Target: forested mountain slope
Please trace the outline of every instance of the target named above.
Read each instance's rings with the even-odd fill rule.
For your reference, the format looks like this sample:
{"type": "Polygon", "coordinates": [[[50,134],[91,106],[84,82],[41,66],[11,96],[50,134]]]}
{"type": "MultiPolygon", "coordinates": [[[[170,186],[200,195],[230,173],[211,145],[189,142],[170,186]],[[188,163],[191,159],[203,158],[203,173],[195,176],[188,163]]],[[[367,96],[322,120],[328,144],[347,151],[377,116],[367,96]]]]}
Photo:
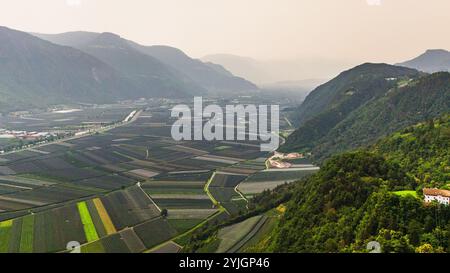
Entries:
{"type": "Polygon", "coordinates": [[[148,82],[153,81],[154,88],[159,88],[161,93],[166,93],[176,95],[176,92],[183,94],[201,94],[205,93],[226,95],[229,93],[255,91],[259,89],[253,83],[233,75],[221,66],[208,64],[190,57],[179,49],[167,46],[144,46],[111,33],[75,32],[69,32],[60,34],[32,34],[55,43],[78,48],[91,54],[118,68],[144,86],[149,86],[148,82]],[[169,86],[172,90],[168,91],[169,86]]]}
{"type": "Polygon", "coordinates": [[[190,79],[207,90],[212,94],[217,94],[226,95],[232,93],[254,91],[258,90],[258,87],[252,83],[242,78],[234,76],[233,74],[220,65],[209,63],[205,63],[199,60],[193,59],[180,50],[169,46],[143,46],[133,42],[130,42],[131,45],[142,52],[151,56],[159,60],[169,66],[179,71],[185,75],[190,79]]]}
{"type": "MultiPolygon", "coordinates": [[[[316,159],[321,160],[330,155],[350,149],[371,144],[377,139],[426,119],[434,118],[450,111],[450,73],[442,72],[429,75],[416,73],[414,77],[379,79],[384,84],[373,89],[378,93],[367,100],[341,99],[339,103],[332,103],[333,107],[304,122],[288,139],[282,150],[306,150],[311,151],[316,159]],[[356,101],[362,104],[352,104],[356,101]]],[[[371,84],[367,81],[364,85],[366,92],[371,84]]],[[[351,93],[350,98],[356,94],[351,93]]]]}
{"type": "Polygon", "coordinates": [[[335,156],[326,162],[318,174],[296,184],[292,199],[288,203],[286,212],[278,226],[271,234],[271,240],[265,240],[266,244],[260,246],[261,251],[288,252],[341,252],[366,251],[367,244],[371,241],[377,241],[381,244],[383,252],[429,252],[450,251],[450,207],[439,205],[423,205],[421,191],[422,187],[433,187],[448,188],[450,181],[449,151],[450,147],[450,119],[448,115],[437,120],[428,122],[406,129],[380,141],[375,145],[367,149],[335,156]],[[406,195],[395,192],[402,190],[412,190],[412,194],[406,195]],[[417,190],[417,197],[413,195],[417,190]]]}
{"type": "Polygon", "coordinates": [[[135,86],[109,65],[87,54],[73,48],[57,45],[40,39],[29,34],[4,27],[0,27],[0,112],[22,109],[30,107],[40,107],[56,103],[82,102],[89,103],[111,102],[122,98],[138,98],[135,86]]]}
{"type": "Polygon", "coordinates": [[[316,158],[325,158],[331,154],[370,144],[382,137],[411,125],[430,119],[438,117],[446,113],[450,113],[450,73],[441,72],[419,78],[408,83],[392,89],[385,95],[376,100],[371,101],[354,111],[345,119],[334,127],[324,138],[318,141],[314,148],[314,153],[316,158]]]}
{"type": "Polygon", "coordinates": [[[349,112],[371,99],[385,94],[388,89],[395,87],[397,80],[406,80],[421,75],[417,70],[385,64],[366,63],[343,72],[335,78],[313,90],[296,112],[296,121],[299,125],[303,125],[309,120],[321,114],[323,115],[329,112],[335,113],[341,116],[345,116],[349,112]]]}
{"type": "Polygon", "coordinates": [[[132,81],[138,88],[143,97],[162,97],[177,98],[203,94],[205,91],[202,87],[185,78],[175,70],[168,67],[158,60],[137,50],[130,45],[128,41],[113,33],[102,33],[89,42],[79,46],[79,49],[101,60],[115,68],[132,81]]]}
{"type": "Polygon", "coordinates": [[[445,114],[440,117],[408,127],[380,140],[366,148],[333,156],[322,165],[320,171],[295,183],[283,185],[271,191],[266,191],[253,197],[248,204],[249,213],[230,220],[221,226],[206,225],[194,232],[185,245],[184,252],[203,252],[214,248],[220,240],[219,231],[257,215],[276,215],[277,221],[273,226],[258,233],[249,248],[239,250],[246,252],[295,252],[367,252],[368,243],[375,241],[381,244],[381,252],[428,252],[450,252],[450,207],[433,203],[424,203],[422,192],[424,188],[450,189],[450,114],[445,114]]]}

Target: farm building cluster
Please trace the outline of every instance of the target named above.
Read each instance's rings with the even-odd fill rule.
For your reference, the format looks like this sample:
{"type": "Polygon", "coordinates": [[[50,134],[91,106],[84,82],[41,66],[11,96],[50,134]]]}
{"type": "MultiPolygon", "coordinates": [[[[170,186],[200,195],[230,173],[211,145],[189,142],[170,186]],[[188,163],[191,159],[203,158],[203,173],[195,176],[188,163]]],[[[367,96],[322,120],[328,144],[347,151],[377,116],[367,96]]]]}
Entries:
{"type": "Polygon", "coordinates": [[[273,156],[268,159],[268,163],[271,168],[284,169],[286,169],[291,168],[293,164],[288,162],[284,162],[283,160],[292,160],[302,158],[304,158],[304,155],[299,153],[295,153],[285,154],[277,152],[275,152],[273,156]]]}
{"type": "Polygon", "coordinates": [[[12,130],[0,129],[0,138],[7,139],[16,139],[31,140],[35,140],[47,137],[53,136],[55,135],[49,132],[34,132],[20,131],[12,130]]]}

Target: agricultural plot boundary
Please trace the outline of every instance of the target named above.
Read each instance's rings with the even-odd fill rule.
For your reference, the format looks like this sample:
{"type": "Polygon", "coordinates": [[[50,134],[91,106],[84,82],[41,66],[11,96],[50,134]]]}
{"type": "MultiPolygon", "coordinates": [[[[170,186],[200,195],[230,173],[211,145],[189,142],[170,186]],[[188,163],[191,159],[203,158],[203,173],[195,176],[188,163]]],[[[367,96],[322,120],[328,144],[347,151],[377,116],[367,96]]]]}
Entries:
{"type": "Polygon", "coordinates": [[[239,241],[226,252],[229,253],[235,253],[237,252],[258,233],[263,226],[266,222],[268,220],[267,216],[262,216],[261,218],[251,231],[241,240],[239,241]]]}

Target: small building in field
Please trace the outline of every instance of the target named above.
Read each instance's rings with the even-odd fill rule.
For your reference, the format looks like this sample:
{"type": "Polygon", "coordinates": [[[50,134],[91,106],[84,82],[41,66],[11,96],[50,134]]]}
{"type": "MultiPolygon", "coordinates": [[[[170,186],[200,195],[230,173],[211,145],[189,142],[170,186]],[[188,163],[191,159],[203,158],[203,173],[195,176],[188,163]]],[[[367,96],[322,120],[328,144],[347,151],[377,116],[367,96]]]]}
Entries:
{"type": "Polygon", "coordinates": [[[427,188],[423,189],[423,191],[424,196],[425,200],[423,200],[427,203],[430,203],[434,201],[438,202],[438,203],[446,205],[450,205],[450,191],[446,190],[434,189],[427,188]]]}

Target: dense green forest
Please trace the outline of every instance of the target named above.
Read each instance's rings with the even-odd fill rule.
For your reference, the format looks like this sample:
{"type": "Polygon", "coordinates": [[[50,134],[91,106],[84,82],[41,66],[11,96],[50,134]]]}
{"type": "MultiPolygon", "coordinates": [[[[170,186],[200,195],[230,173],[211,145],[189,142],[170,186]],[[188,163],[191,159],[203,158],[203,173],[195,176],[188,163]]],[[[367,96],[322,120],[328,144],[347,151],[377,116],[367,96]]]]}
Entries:
{"type": "Polygon", "coordinates": [[[380,141],[371,147],[360,151],[346,153],[333,157],[326,162],[319,173],[297,184],[285,215],[273,233],[272,243],[266,246],[270,251],[279,252],[343,252],[364,251],[369,241],[380,241],[383,252],[450,252],[450,207],[435,204],[423,205],[421,191],[424,186],[446,187],[450,181],[449,156],[450,136],[450,120],[448,115],[439,119],[421,124],[404,130],[380,141]],[[416,190],[419,196],[394,194],[400,190],[416,190]]]}
{"type": "MultiPolygon", "coordinates": [[[[272,252],[366,252],[368,243],[372,241],[380,242],[383,252],[450,252],[450,207],[436,204],[424,204],[422,200],[422,189],[429,186],[444,188],[450,184],[449,152],[450,148],[450,115],[445,115],[438,119],[428,121],[403,130],[379,141],[370,147],[334,156],[327,160],[317,174],[293,184],[282,186],[271,192],[265,192],[252,200],[249,217],[275,207],[284,202],[287,210],[273,231],[251,251],[272,252]],[[410,191],[401,195],[400,191],[410,191]]],[[[187,246],[185,251],[194,252],[205,249],[217,234],[218,227],[206,227],[196,233],[187,246]]]]}
{"type": "Polygon", "coordinates": [[[440,118],[419,124],[413,127],[407,128],[386,138],[381,139],[378,143],[370,147],[371,150],[383,155],[386,159],[399,165],[416,181],[415,185],[430,187],[447,187],[450,183],[450,120],[449,115],[445,115],[440,118]]]}

